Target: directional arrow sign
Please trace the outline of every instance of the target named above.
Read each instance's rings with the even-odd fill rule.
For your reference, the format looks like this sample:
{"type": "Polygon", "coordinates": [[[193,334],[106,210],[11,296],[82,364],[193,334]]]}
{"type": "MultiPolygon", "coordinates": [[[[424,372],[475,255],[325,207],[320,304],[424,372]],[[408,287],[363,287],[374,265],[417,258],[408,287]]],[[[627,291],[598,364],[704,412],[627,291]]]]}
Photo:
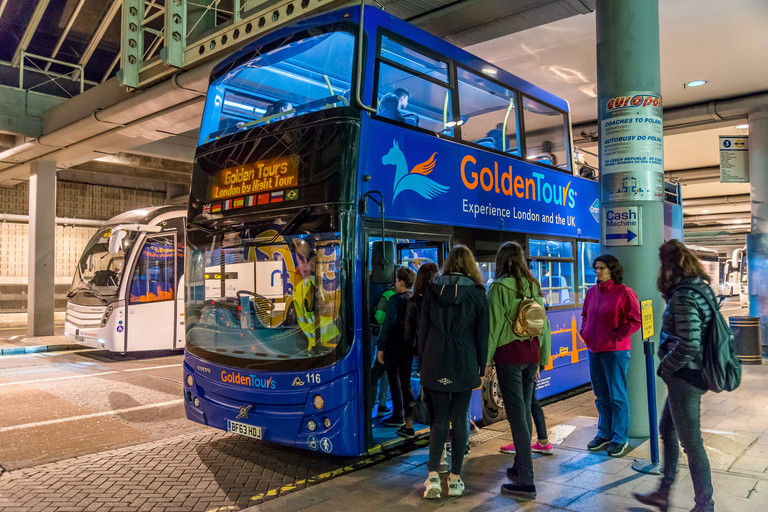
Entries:
{"type": "Polygon", "coordinates": [[[604,215],[603,219],[605,227],[605,246],[614,246],[641,245],[641,215],[642,209],[639,205],[629,207],[603,207],[604,215]]]}
{"type": "Polygon", "coordinates": [[[611,240],[626,239],[629,243],[638,235],[628,229],[626,232],[621,234],[617,233],[606,234],[606,240],[611,240]]]}

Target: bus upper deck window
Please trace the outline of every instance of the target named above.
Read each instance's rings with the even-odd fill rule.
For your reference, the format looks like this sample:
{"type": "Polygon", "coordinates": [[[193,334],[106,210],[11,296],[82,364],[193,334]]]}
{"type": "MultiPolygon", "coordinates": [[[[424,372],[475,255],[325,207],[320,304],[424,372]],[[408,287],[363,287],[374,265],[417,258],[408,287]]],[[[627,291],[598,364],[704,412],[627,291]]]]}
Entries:
{"type": "Polygon", "coordinates": [[[532,98],[523,96],[522,104],[525,130],[526,156],[528,160],[567,170],[568,166],[568,157],[570,144],[568,134],[568,122],[566,114],[532,98]]]}

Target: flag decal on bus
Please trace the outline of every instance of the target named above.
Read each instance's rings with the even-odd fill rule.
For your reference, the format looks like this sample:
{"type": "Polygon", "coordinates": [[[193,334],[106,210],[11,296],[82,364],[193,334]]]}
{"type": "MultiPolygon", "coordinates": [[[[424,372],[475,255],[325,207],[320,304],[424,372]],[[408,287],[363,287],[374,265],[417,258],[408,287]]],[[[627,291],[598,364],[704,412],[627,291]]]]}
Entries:
{"type": "Polygon", "coordinates": [[[396,140],[393,140],[393,146],[382,159],[382,164],[386,166],[391,165],[395,165],[395,171],[392,203],[402,191],[412,190],[426,199],[432,199],[445,193],[449,190],[448,186],[441,185],[427,176],[433,171],[436,164],[436,152],[427,160],[418,164],[410,170],[405,157],[396,140]]]}

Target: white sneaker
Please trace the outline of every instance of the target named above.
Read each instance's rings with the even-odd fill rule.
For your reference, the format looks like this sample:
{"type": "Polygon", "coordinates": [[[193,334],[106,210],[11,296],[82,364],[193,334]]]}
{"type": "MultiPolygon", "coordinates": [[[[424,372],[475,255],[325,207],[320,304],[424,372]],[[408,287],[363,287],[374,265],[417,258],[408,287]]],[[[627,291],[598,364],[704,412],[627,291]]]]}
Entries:
{"type": "Polygon", "coordinates": [[[449,478],[448,483],[448,489],[449,487],[448,494],[450,496],[461,496],[465,486],[463,482],[460,477],[459,477],[454,480],[449,478]]]}
{"type": "Polygon", "coordinates": [[[441,483],[439,475],[437,472],[430,472],[428,478],[424,483],[425,488],[424,498],[431,499],[436,499],[441,497],[441,483]]]}

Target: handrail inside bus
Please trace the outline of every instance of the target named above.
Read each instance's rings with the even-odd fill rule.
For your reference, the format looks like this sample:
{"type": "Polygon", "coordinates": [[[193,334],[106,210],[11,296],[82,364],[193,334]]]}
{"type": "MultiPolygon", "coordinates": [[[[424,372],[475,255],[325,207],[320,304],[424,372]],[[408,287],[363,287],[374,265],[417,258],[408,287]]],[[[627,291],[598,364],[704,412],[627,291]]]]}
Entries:
{"type": "Polygon", "coordinates": [[[502,130],[502,151],[506,152],[506,148],[507,136],[506,137],[507,129],[506,131],[508,118],[512,108],[514,106],[514,102],[510,100],[504,120],[502,130]]]}
{"type": "Polygon", "coordinates": [[[360,96],[361,90],[362,73],[363,65],[363,48],[364,26],[364,13],[366,0],[361,0],[360,7],[360,18],[359,22],[357,62],[355,93],[355,101],[359,107],[375,115],[376,109],[364,104],[360,96]]]}

